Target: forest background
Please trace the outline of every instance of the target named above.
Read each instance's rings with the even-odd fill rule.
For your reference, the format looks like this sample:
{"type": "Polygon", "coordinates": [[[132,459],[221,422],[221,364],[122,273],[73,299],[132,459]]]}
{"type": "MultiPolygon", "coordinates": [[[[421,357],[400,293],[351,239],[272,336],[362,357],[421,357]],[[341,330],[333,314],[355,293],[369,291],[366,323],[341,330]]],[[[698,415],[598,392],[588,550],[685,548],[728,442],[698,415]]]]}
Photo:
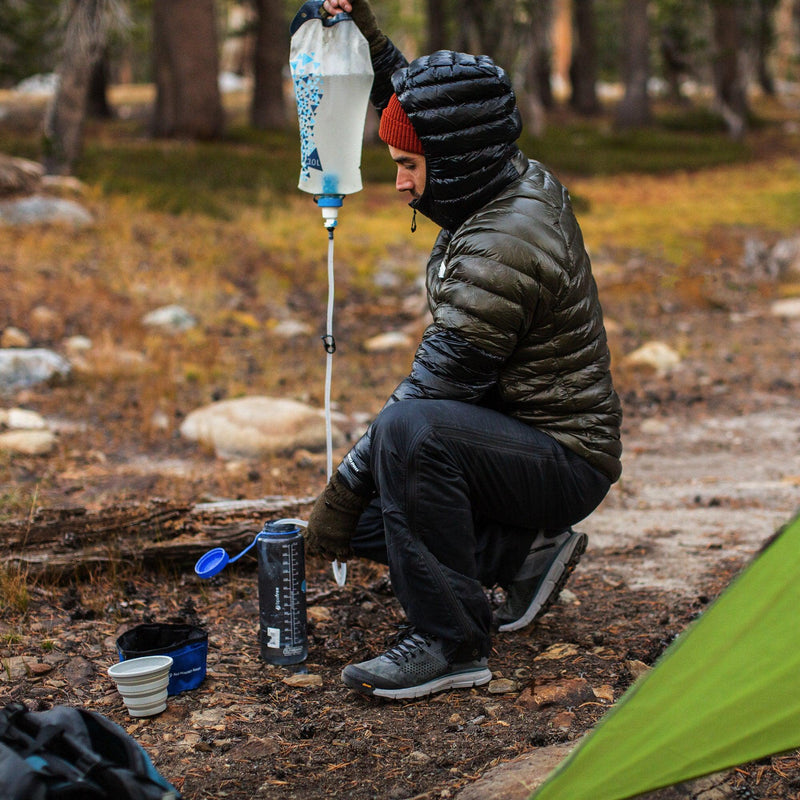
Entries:
{"type": "MultiPolygon", "coordinates": [[[[559,98],[581,115],[596,116],[603,110],[603,99],[614,99],[614,122],[622,128],[639,127],[653,121],[653,98],[666,96],[679,103],[703,93],[733,138],[744,136],[750,123],[750,85],[771,96],[798,78],[800,7],[798,0],[483,0],[432,0],[409,2],[379,0],[374,4],[381,23],[409,58],[441,47],[491,55],[512,75],[528,131],[541,136],[559,98]]],[[[226,124],[218,79],[221,70],[250,80],[249,124],[256,129],[279,130],[291,125],[294,116],[287,79],[288,25],[297,8],[288,2],[202,0],[67,0],[47,6],[25,0],[5,0],[0,6],[0,87],[12,87],[33,75],[56,72],[60,81],[45,126],[42,155],[48,172],[70,172],[79,155],[84,114],[102,117],[114,114],[108,99],[108,87],[115,84],[155,84],[151,129],[155,136],[209,139],[223,136],[226,124]]]]}

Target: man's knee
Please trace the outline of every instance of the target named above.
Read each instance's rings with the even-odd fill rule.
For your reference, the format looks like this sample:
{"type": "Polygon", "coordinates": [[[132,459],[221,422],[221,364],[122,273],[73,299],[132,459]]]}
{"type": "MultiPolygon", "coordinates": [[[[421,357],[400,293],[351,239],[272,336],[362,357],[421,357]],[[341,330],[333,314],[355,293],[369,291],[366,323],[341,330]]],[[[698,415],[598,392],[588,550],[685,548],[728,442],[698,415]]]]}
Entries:
{"type": "Polygon", "coordinates": [[[421,429],[429,425],[425,406],[435,401],[411,399],[398,401],[382,410],[373,423],[372,437],[373,447],[381,448],[390,442],[395,447],[400,443],[412,440],[421,429]]]}

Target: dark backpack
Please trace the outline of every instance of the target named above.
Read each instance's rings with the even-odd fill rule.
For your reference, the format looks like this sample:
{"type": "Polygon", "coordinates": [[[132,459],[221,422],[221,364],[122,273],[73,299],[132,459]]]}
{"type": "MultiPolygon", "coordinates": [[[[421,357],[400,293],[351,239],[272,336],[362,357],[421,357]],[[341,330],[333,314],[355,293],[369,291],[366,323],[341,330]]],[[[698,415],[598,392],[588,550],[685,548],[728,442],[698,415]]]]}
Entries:
{"type": "Polygon", "coordinates": [[[58,706],[43,712],[30,712],[21,703],[13,703],[0,710],[0,800],[180,800],[180,794],[158,773],[144,749],[120,727],[101,715],[86,709],[58,706]]]}

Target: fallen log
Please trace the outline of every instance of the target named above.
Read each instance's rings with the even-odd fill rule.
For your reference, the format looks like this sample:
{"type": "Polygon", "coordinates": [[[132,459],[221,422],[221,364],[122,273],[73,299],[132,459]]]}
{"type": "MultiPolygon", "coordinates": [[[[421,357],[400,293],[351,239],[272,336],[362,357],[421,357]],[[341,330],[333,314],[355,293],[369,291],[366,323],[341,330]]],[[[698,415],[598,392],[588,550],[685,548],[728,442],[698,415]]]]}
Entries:
{"type": "Polygon", "coordinates": [[[0,521],[0,563],[5,569],[22,572],[32,578],[67,579],[124,563],[151,567],[161,565],[179,568],[191,567],[201,555],[213,547],[224,547],[232,554],[249,543],[265,522],[282,518],[297,518],[315,498],[267,497],[255,500],[207,502],[188,505],[157,499],[141,503],[118,504],[97,510],[82,508],[41,508],[25,520],[0,521]]]}

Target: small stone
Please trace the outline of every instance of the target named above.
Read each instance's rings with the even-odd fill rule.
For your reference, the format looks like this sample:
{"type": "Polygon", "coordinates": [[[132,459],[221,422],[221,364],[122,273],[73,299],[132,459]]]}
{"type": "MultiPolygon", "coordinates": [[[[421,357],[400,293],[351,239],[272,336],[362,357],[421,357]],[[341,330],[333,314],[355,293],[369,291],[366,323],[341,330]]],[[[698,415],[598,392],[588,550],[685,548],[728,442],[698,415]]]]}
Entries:
{"type": "Polygon", "coordinates": [[[22,330],[13,326],[6,327],[0,336],[0,347],[7,348],[13,348],[17,347],[24,348],[30,347],[31,343],[30,336],[22,330]]]}
{"type": "Polygon", "coordinates": [[[432,760],[431,756],[421,751],[416,750],[409,753],[405,760],[411,763],[419,765],[426,765],[432,760]]]}
{"type": "Polygon", "coordinates": [[[194,316],[181,306],[173,304],[159,308],[145,315],[142,322],[145,326],[159,328],[168,332],[177,333],[188,330],[196,326],[197,322],[194,316]]]}
{"type": "Polygon", "coordinates": [[[550,706],[575,707],[585,702],[593,701],[595,696],[591,686],[585,679],[577,678],[553,683],[537,686],[533,694],[533,699],[539,708],[550,706]]]}
{"type": "Polygon", "coordinates": [[[290,339],[301,336],[306,336],[311,335],[312,331],[310,327],[306,324],[297,320],[291,319],[287,319],[279,321],[271,328],[271,332],[275,335],[285,339],[290,339]]]}
{"type": "Polygon", "coordinates": [[[164,411],[159,409],[153,412],[151,416],[151,425],[154,430],[164,431],[168,431],[170,427],[170,418],[164,411]]]}
{"type": "Polygon", "coordinates": [[[800,298],[788,298],[774,301],[771,306],[771,315],[789,318],[795,318],[800,317],[800,298]]]}
{"type": "Polygon", "coordinates": [[[42,305],[38,305],[31,310],[29,317],[29,325],[35,336],[41,339],[52,339],[62,334],[64,326],[64,321],[61,314],[47,306],[42,305]]]}
{"type": "Polygon", "coordinates": [[[0,661],[0,681],[6,682],[11,681],[17,681],[26,677],[29,673],[29,658],[22,656],[14,656],[9,658],[5,658],[0,661]]]}
{"type": "Polygon", "coordinates": [[[14,430],[0,433],[0,451],[3,451],[25,455],[45,455],[51,452],[55,446],[56,438],[52,431],[21,430],[14,430]]]}
{"type": "Polygon", "coordinates": [[[42,416],[36,412],[31,410],[19,408],[10,408],[5,418],[5,423],[10,429],[29,430],[42,430],[47,428],[47,424],[42,416]]]}
{"type": "MultiPolygon", "coordinates": [[[[292,452],[301,449],[324,451],[326,444],[326,428],[324,416],[321,411],[290,399],[255,396],[220,401],[190,412],[180,426],[180,432],[186,438],[213,448],[217,455],[223,458],[253,458],[271,454],[292,452]]],[[[343,433],[333,426],[332,435],[334,448],[340,446],[344,440],[343,433]]]]}
{"type": "Polygon", "coordinates": [[[516,681],[506,678],[499,678],[501,679],[492,680],[488,685],[488,691],[492,694],[501,694],[515,692],[519,690],[519,685],[516,681]]]}
{"type": "Polygon", "coordinates": [[[75,335],[69,337],[63,341],[63,346],[68,355],[72,356],[92,350],[92,340],[85,336],[79,335],[75,335]]]}
{"type": "Polygon", "coordinates": [[[92,663],[83,657],[79,656],[71,659],[65,664],[63,672],[64,678],[72,688],[85,686],[95,676],[95,669],[92,663]]]}
{"type": "Polygon", "coordinates": [[[297,673],[286,677],[281,681],[285,684],[293,687],[308,688],[317,688],[322,687],[323,683],[322,677],[318,674],[306,673],[297,673]]]}
{"type": "Polygon", "coordinates": [[[413,345],[413,341],[409,335],[399,331],[383,333],[371,338],[364,343],[364,348],[369,352],[385,352],[397,349],[408,348],[413,345]]]}
{"type": "Polygon", "coordinates": [[[91,214],[84,208],[77,203],[64,199],[39,195],[34,195],[19,199],[0,202],[0,224],[14,225],[45,224],[64,224],[77,228],[89,226],[93,221],[91,214]]]}
{"type": "Polygon", "coordinates": [[[191,723],[194,728],[212,728],[222,723],[225,715],[225,710],[218,708],[209,708],[196,711],[191,713],[191,723]]]}
{"type": "Polygon", "coordinates": [[[654,369],[658,375],[666,375],[680,364],[681,358],[677,352],[664,342],[656,341],[651,341],[625,356],[623,362],[626,366],[637,367],[644,367],[654,369]]]}
{"type": "Polygon", "coordinates": [[[669,432],[670,428],[667,422],[663,420],[654,418],[650,418],[645,420],[641,423],[640,430],[642,434],[651,435],[661,435],[669,432]]]}
{"type": "Polygon", "coordinates": [[[58,354],[43,348],[8,348],[0,350],[0,389],[15,390],[26,388],[45,382],[57,376],[67,376],[71,370],[70,364],[58,354]]]}

